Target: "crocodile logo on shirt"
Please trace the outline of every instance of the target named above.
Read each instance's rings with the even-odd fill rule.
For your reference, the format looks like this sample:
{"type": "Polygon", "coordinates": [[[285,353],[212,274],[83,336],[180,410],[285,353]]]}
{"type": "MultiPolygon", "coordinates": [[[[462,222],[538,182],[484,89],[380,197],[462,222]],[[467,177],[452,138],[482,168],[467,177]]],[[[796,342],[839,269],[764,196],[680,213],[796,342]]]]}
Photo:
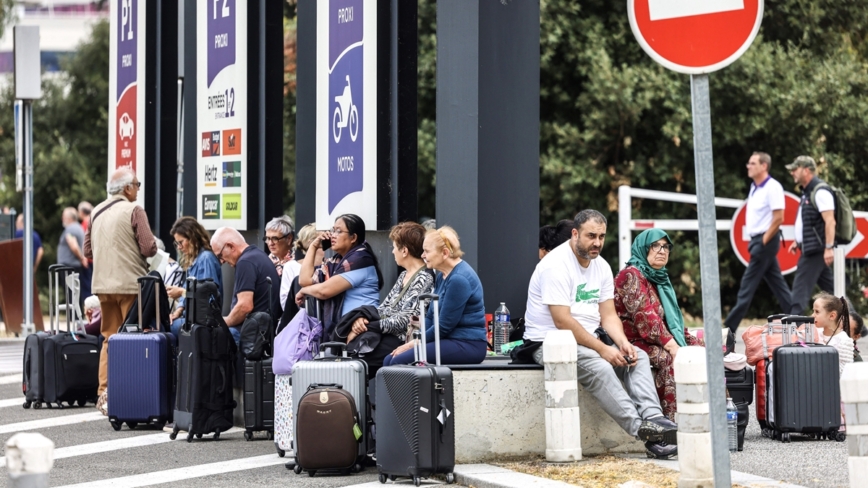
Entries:
{"type": "Polygon", "coordinates": [[[600,295],[600,289],[589,290],[585,290],[586,284],[583,283],[577,286],[575,301],[578,303],[584,302],[591,303],[597,303],[599,299],[600,295]]]}

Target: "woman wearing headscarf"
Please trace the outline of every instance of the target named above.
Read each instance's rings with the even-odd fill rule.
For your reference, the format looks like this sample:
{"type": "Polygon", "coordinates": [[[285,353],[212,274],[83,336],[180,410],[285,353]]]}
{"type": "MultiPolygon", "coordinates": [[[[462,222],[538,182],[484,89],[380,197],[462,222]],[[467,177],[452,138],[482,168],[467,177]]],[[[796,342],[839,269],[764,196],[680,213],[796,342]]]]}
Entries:
{"type": "Polygon", "coordinates": [[[682,314],[666,268],[673,248],[672,242],[666,232],[659,229],[648,229],[637,236],[631,247],[631,258],[615,280],[615,308],[624,326],[625,334],[632,344],[648,354],[652,368],[656,370],[655,383],[663,412],[669,419],[674,421],[676,409],[676,389],[673,363],[680,347],[691,345],[704,345],[701,340],[689,334],[685,327],[682,314]]]}

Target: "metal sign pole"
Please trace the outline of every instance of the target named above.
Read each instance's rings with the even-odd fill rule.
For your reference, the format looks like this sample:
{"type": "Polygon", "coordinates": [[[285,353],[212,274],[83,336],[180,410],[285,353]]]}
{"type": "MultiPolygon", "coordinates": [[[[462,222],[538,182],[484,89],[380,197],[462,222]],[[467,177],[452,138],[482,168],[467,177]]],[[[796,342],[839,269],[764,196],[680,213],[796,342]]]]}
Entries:
{"type": "Polygon", "coordinates": [[[701,281],[703,307],[705,347],[707,364],[709,396],[709,412],[712,444],[713,474],[716,487],[729,487],[731,483],[726,417],[724,372],[722,353],[722,329],[720,299],[718,251],[715,203],[709,87],[708,74],[691,75],[691,89],[696,179],[696,189],[698,209],[701,281]]]}
{"type": "Polygon", "coordinates": [[[22,326],[22,335],[26,336],[35,332],[33,316],[34,265],[33,246],[33,163],[32,140],[32,100],[24,100],[21,109],[21,120],[23,155],[24,226],[23,278],[24,288],[24,320],[22,326]]]}

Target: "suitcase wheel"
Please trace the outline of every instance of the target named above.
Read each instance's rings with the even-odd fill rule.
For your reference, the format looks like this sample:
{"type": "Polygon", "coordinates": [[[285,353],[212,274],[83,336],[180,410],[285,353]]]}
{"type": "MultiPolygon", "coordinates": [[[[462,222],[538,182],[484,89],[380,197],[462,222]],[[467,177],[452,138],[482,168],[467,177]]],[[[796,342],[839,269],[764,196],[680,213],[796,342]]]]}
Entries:
{"type": "Polygon", "coordinates": [[[421,485],[421,478],[417,476],[414,476],[413,478],[413,482],[416,487],[417,485],[417,487],[421,485]]]}
{"type": "Polygon", "coordinates": [[[81,399],[77,401],[77,405],[80,407],[82,407],[86,406],[87,400],[83,399],[81,399]]]}
{"type": "Polygon", "coordinates": [[[846,432],[839,431],[835,432],[829,433],[829,440],[833,439],[838,442],[844,442],[846,439],[846,432]]]}
{"type": "Polygon", "coordinates": [[[295,464],[295,465],[293,468],[294,473],[297,474],[301,474],[302,470],[301,466],[299,464],[295,464]]]}
{"type": "Polygon", "coordinates": [[[110,421],[111,426],[112,426],[115,431],[120,431],[122,426],[123,425],[119,422],[115,421],[110,421]]]}
{"type": "MultiPolygon", "coordinates": [[[[244,431],[243,435],[246,441],[251,441],[253,437],[253,436],[252,432],[248,431],[244,431]]],[[[215,437],[216,439],[216,434],[215,437]]]]}
{"type": "Polygon", "coordinates": [[[220,431],[219,429],[215,431],[213,438],[215,441],[219,440],[220,436],[220,431]]]}
{"type": "Polygon", "coordinates": [[[36,409],[41,409],[42,405],[42,403],[40,402],[37,402],[33,403],[33,408],[36,409]]]}
{"type": "Polygon", "coordinates": [[[790,443],[790,433],[788,432],[783,432],[785,433],[781,433],[781,441],[784,443],[790,443]]]}
{"type": "Polygon", "coordinates": [[[137,422],[127,422],[127,425],[131,430],[136,428],[138,424],[137,422]]]}
{"type": "Polygon", "coordinates": [[[201,439],[203,435],[202,433],[199,433],[195,434],[195,435],[197,439],[201,439]]]}
{"type": "Polygon", "coordinates": [[[188,433],[187,438],[186,436],[186,441],[189,443],[191,443],[193,439],[193,433],[188,433]]]}
{"type": "Polygon", "coordinates": [[[177,430],[173,430],[173,432],[169,434],[170,440],[175,440],[177,437],[178,430],[177,432],[177,430]]]}
{"type": "Polygon", "coordinates": [[[378,479],[381,484],[385,484],[387,480],[387,476],[384,474],[380,473],[378,479]]]}
{"type": "Polygon", "coordinates": [[[273,440],[274,438],[274,432],[272,431],[268,431],[267,434],[267,439],[269,440],[273,440]]]}
{"type": "Polygon", "coordinates": [[[32,403],[27,401],[25,401],[22,406],[25,409],[29,409],[31,407],[32,403]]]}
{"type": "Polygon", "coordinates": [[[68,406],[70,407],[74,407],[75,405],[75,401],[67,401],[68,406]]]}
{"type": "Polygon", "coordinates": [[[316,473],[316,470],[309,470],[308,473],[309,477],[314,477],[316,473]]]}
{"type": "Polygon", "coordinates": [[[448,484],[452,484],[455,482],[455,478],[454,473],[447,473],[446,476],[446,483],[448,484]]]}
{"type": "Polygon", "coordinates": [[[286,452],[283,450],[278,448],[277,451],[278,456],[282,458],[285,457],[286,452]]]}

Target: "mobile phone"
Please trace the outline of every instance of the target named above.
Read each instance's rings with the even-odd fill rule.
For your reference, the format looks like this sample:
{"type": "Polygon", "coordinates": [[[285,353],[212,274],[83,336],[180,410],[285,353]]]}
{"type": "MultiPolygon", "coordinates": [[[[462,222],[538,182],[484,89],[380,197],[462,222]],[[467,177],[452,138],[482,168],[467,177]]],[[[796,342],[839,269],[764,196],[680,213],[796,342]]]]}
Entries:
{"type": "Polygon", "coordinates": [[[324,251],[330,249],[331,244],[330,242],[330,238],[326,238],[321,241],[321,246],[324,251]]]}
{"type": "Polygon", "coordinates": [[[623,356],[624,360],[629,364],[633,363],[634,361],[632,357],[624,355],[626,356],[623,356]]]}

